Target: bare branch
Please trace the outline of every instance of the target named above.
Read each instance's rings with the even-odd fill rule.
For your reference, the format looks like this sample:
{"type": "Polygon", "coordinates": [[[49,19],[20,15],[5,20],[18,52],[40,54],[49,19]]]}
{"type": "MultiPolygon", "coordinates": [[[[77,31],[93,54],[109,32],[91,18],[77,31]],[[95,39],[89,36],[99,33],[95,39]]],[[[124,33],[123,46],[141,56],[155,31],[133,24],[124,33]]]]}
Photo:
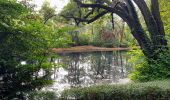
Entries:
{"type": "MultiPolygon", "coordinates": [[[[90,8],[94,9],[97,8],[101,8],[109,12],[110,12],[114,13],[118,15],[124,20],[127,22],[127,21],[131,22],[132,21],[132,17],[131,19],[130,16],[129,17],[127,9],[124,4],[125,3],[120,2],[116,2],[115,6],[114,7],[110,6],[111,7],[100,4],[85,4],[83,3],[79,0],[74,0],[80,7],[85,8],[90,8]]],[[[96,21],[94,19],[96,18],[94,18],[93,21],[96,21]]],[[[103,15],[105,15],[104,13],[103,15]]],[[[90,22],[91,24],[91,21],[90,22]]]]}
{"type": "Polygon", "coordinates": [[[92,9],[88,14],[84,16],[84,18],[88,18],[91,14],[93,14],[95,9],[92,9]]]}
{"type": "Polygon", "coordinates": [[[108,13],[108,11],[104,11],[100,13],[88,21],[88,24],[93,22],[103,16],[108,13]]]}
{"type": "Polygon", "coordinates": [[[48,20],[55,16],[58,16],[56,15],[49,15],[51,16],[47,16],[44,20],[44,24],[46,24],[48,20]]]}
{"type": "MultiPolygon", "coordinates": [[[[104,11],[100,13],[94,17],[90,19],[88,19],[84,17],[85,18],[80,18],[72,16],[68,16],[62,15],[60,16],[67,18],[73,18],[76,22],[76,24],[80,24],[78,23],[83,22],[89,23],[88,24],[93,22],[98,19],[104,15],[108,13],[108,11],[104,11]]],[[[86,15],[86,17],[87,17],[87,16],[86,15]]]]}

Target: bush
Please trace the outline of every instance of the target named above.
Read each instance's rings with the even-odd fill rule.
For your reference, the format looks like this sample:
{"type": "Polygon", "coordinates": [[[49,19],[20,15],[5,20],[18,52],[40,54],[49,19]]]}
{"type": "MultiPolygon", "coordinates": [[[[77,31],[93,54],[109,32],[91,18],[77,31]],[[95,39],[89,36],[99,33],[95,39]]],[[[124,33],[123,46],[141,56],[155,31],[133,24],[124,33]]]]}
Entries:
{"type": "Polygon", "coordinates": [[[66,90],[62,93],[62,96],[65,98],[62,100],[70,100],[71,98],[75,100],[168,100],[170,97],[170,80],[166,80],[162,81],[158,81],[142,83],[134,83],[123,85],[110,85],[94,86],[83,88],[77,88],[66,90]]]}
{"type": "Polygon", "coordinates": [[[161,79],[169,79],[170,77],[170,52],[168,52],[168,51],[159,55],[158,55],[156,60],[150,59],[145,58],[142,53],[141,51],[137,50],[132,52],[131,53],[131,60],[130,62],[134,63],[134,71],[130,74],[130,78],[135,81],[151,81],[161,79]]]}
{"type": "Polygon", "coordinates": [[[107,48],[111,47],[109,48],[116,47],[118,46],[118,42],[116,41],[108,41],[108,42],[101,40],[93,40],[90,44],[94,46],[103,47],[109,47],[107,48]]]}
{"type": "Polygon", "coordinates": [[[77,44],[82,45],[88,45],[89,44],[91,40],[90,40],[92,36],[91,34],[79,34],[78,39],[79,37],[79,40],[77,44]]]}

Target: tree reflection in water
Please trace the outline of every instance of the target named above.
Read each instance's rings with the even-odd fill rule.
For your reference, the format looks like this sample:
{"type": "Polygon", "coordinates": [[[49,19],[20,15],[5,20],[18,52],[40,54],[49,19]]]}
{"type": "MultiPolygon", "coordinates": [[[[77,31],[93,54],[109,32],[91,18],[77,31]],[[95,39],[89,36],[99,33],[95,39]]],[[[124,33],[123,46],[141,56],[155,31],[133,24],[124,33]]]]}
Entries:
{"type": "Polygon", "coordinates": [[[128,63],[127,62],[128,57],[125,51],[110,51],[105,52],[101,51],[103,52],[77,53],[72,53],[60,54],[61,58],[54,61],[63,65],[64,69],[60,70],[58,70],[62,68],[57,68],[54,70],[55,74],[54,80],[59,80],[58,82],[61,82],[61,84],[69,84],[70,87],[77,87],[88,86],[96,84],[116,83],[119,83],[121,78],[122,79],[127,78],[128,73],[132,70],[128,63]],[[64,72],[67,74],[62,74],[64,72]],[[62,75],[62,79],[61,77],[62,75]]]}

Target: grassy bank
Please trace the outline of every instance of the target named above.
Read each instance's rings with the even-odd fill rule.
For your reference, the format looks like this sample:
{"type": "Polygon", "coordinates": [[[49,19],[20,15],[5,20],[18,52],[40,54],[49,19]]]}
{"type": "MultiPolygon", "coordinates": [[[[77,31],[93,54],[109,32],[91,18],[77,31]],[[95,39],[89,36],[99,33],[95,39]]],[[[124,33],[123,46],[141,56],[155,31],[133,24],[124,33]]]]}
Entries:
{"type": "Polygon", "coordinates": [[[134,83],[123,85],[108,85],[94,86],[83,88],[76,88],[68,90],[65,90],[62,94],[63,100],[100,100],[170,100],[170,80],[166,80],[162,81],[158,81],[141,83],[134,83]]]}

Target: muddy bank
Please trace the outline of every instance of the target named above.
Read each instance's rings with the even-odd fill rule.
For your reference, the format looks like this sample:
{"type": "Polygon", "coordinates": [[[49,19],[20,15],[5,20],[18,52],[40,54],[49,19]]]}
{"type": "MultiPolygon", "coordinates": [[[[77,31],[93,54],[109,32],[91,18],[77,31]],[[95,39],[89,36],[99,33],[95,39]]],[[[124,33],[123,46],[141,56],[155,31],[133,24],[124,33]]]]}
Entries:
{"type": "Polygon", "coordinates": [[[74,46],[76,47],[64,48],[54,48],[53,51],[57,53],[64,53],[79,52],[85,52],[100,51],[118,51],[123,50],[121,51],[125,50],[129,50],[138,48],[140,47],[129,48],[131,47],[127,48],[110,48],[102,47],[88,46],[74,46]]]}

